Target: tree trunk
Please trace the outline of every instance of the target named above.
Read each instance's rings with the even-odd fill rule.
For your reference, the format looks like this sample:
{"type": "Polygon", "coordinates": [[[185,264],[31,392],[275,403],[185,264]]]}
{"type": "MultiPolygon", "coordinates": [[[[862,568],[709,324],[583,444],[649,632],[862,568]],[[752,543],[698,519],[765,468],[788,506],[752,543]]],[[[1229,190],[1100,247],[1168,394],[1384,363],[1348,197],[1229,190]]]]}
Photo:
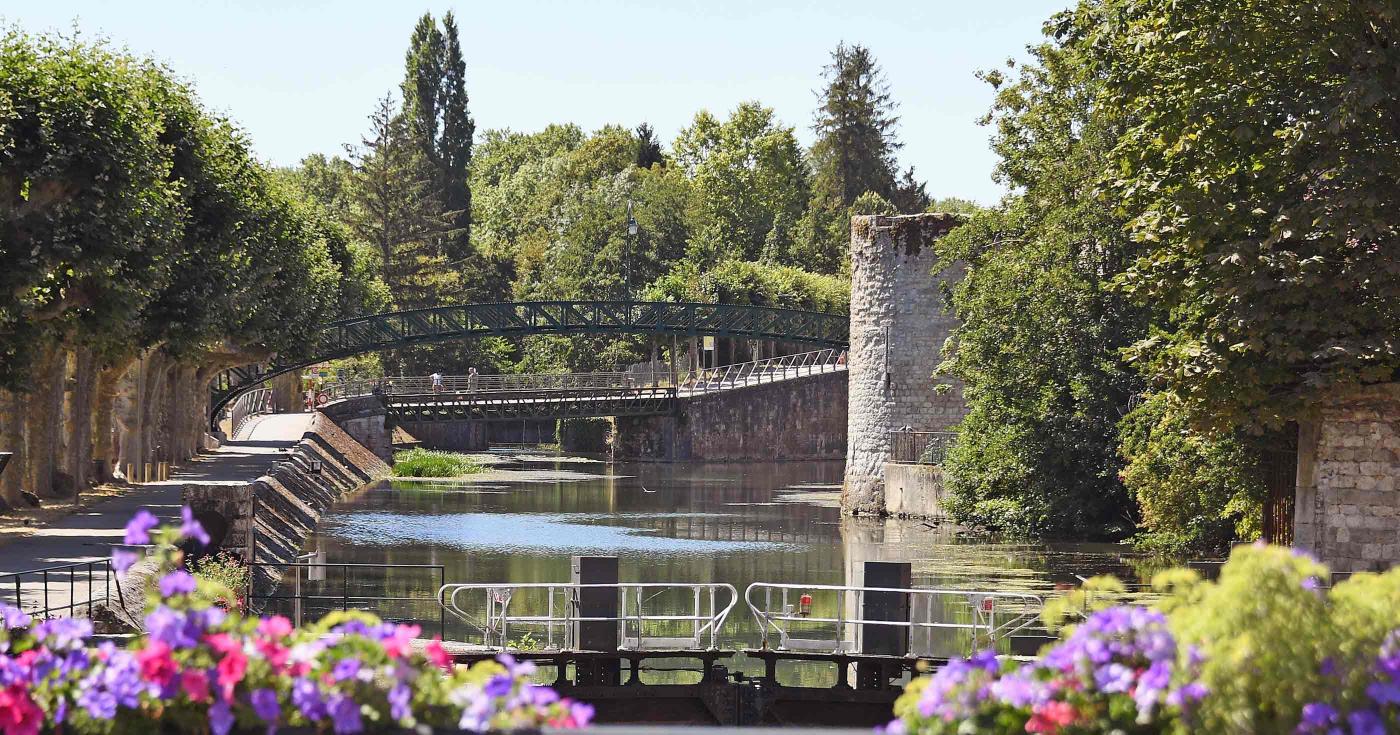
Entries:
{"type": "Polygon", "coordinates": [[[67,438],[68,470],[73,479],[73,494],[75,499],[91,484],[94,450],[92,438],[97,374],[97,362],[95,353],[89,347],[78,347],[74,354],[74,377],[73,388],[68,398],[67,438]]]}
{"type": "Polygon", "coordinates": [[[58,498],[54,484],[60,421],[64,394],[63,389],[66,376],[65,352],[56,344],[50,344],[40,348],[31,373],[35,388],[26,407],[26,460],[28,490],[42,498],[58,498]]]}
{"type": "Polygon", "coordinates": [[[145,354],[133,361],[118,382],[115,403],[118,432],[118,443],[115,454],[118,458],[117,475],[128,482],[139,482],[141,478],[141,463],[145,454],[142,399],[146,392],[147,373],[146,366],[149,354],[145,354]]]}
{"type": "Polygon", "coordinates": [[[95,401],[92,439],[94,459],[98,462],[95,467],[97,483],[111,482],[118,460],[114,439],[117,429],[115,422],[115,402],[122,377],[135,361],[136,357],[125,357],[101,369],[97,381],[95,401]]]}
{"type": "Polygon", "coordinates": [[[0,473],[0,499],[6,508],[23,507],[24,503],[20,495],[20,491],[25,473],[24,402],[20,395],[9,391],[0,391],[0,451],[9,452],[13,455],[6,469],[0,473]]]}

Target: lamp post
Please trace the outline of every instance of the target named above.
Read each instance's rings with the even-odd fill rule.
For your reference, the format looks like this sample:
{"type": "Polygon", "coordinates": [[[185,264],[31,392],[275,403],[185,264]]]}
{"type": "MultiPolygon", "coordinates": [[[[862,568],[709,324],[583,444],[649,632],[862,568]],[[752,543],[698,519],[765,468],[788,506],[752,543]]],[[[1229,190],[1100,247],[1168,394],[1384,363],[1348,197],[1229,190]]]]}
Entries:
{"type": "MultiPolygon", "coordinates": [[[[634,250],[639,227],[637,222],[633,214],[633,204],[630,198],[627,202],[626,214],[627,216],[627,233],[634,250]]],[[[632,296],[630,286],[630,264],[627,259],[627,250],[624,246],[623,257],[624,293],[624,300],[630,301],[632,296]]]]}

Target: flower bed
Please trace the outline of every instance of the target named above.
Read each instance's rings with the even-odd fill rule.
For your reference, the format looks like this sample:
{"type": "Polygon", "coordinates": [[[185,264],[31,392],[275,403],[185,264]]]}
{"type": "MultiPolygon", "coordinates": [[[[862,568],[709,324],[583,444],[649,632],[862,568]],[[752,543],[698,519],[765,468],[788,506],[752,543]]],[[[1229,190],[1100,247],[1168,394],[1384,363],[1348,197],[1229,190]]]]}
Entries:
{"type": "MultiPolygon", "coordinates": [[[[1260,545],[1237,548],[1216,582],[1205,582],[1187,569],[1159,573],[1152,582],[1165,596],[1155,607],[1102,604],[1032,662],[1017,664],[988,652],[950,662],[935,673],[911,682],[895,706],[896,719],[885,731],[951,735],[955,733],[1123,733],[1298,733],[1302,735],[1378,735],[1400,732],[1400,571],[1357,575],[1327,590],[1317,580],[1328,579],[1327,569],[1304,554],[1260,545]]],[[[1046,620],[1054,628],[1062,621],[1052,609],[1046,620]]],[[[1071,602],[1086,604],[1091,598],[1078,596],[1071,602]]]]}
{"type": "MultiPolygon", "coordinates": [[[[0,606],[0,731],[7,735],[34,735],[42,730],[77,733],[180,732],[273,732],[282,727],[340,734],[433,727],[480,731],[584,726],[591,718],[591,707],[561,698],[551,689],[529,683],[533,665],[502,656],[499,661],[457,668],[436,640],[417,647],[418,626],[388,624],[363,613],[336,613],[298,630],[284,617],[248,618],[210,605],[209,600],[234,599],[232,592],[212,579],[197,579],[183,568],[177,541],[207,537],[187,509],[181,527],[157,529],[155,517],[143,511],[127,526],[127,544],[158,543],[162,571],[145,620],[148,635],[125,649],[108,642],[92,645],[92,623],[81,619],[34,621],[17,609],[0,606]]],[[[135,558],[119,550],[114,563],[124,571],[135,558]]]]}

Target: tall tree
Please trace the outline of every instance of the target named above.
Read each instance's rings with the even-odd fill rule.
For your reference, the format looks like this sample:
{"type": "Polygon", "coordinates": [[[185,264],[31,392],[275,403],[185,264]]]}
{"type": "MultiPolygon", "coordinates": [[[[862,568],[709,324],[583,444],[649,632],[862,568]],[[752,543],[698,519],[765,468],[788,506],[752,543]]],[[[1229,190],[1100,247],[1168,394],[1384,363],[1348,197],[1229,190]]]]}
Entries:
{"type": "Polygon", "coordinates": [[[657,138],[654,130],[649,124],[644,122],[637,126],[636,130],[637,142],[637,152],[635,165],[640,168],[649,168],[653,165],[663,163],[665,159],[661,143],[657,138]]]}
{"type": "Polygon", "coordinates": [[[471,159],[474,124],[470,116],[465,81],[465,64],[461,49],[458,28],[453,15],[450,11],[444,16],[441,29],[430,13],[420,18],[411,37],[405,61],[405,78],[401,86],[403,98],[403,113],[408,122],[408,129],[422,154],[434,171],[436,189],[441,198],[440,211],[450,217],[454,234],[440,245],[446,257],[461,267],[470,254],[470,218],[471,196],[467,174],[471,159]]]}
{"type": "Polygon", "coordinates": [[[863,193],[872,190],[888,200],[894,200],[896,173],[895,154],[901,146],[894,134],[899,119],[887,83],[873,55],[867,47],[842,43],[831,54],[831,63],[824,68],[825,87],[818,93],[820,102],[813,127],[818,137],[813,146],[814,190],[818,196],[827,197],[849,207],[863,193]]]}

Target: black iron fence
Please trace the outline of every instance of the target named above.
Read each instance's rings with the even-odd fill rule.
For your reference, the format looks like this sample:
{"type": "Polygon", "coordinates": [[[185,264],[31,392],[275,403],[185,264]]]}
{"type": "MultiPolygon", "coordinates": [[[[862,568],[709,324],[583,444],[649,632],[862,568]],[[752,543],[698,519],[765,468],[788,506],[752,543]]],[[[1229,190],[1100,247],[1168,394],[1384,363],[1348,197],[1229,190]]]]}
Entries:
{"type": "Polygon", "coordinates": [[[896,431],[890,433],[890,460],[895,462],[921,464],[942,465],[948,450],[958,435],[953,432],[896,431]]]}
{"type": "Polygon", "coordinates": [[[257,583],[247,593],[247,607],[261,614],[282,614],[298,625],[316,620],[333,611],[359,610],[372,613],[385,621],[416,625],[446,637],[446,612],[437,598],[438,591],[445,583],[445,565],[338,563],[298,561],[293,563],[261,562],[250,564],[250,581],[270,576],[279,581],[266,593],[257,592],[257,583]]]}
{"type": "Polygon", "coordinates": [[[115,598],[119,607],[125,607],[122,592],[109,558],[73,563],[0,574],[0,600],[12,605],[37,618],[72,617],[79,615],[91,617],[98,605],[106,605],[115,598]]]}

